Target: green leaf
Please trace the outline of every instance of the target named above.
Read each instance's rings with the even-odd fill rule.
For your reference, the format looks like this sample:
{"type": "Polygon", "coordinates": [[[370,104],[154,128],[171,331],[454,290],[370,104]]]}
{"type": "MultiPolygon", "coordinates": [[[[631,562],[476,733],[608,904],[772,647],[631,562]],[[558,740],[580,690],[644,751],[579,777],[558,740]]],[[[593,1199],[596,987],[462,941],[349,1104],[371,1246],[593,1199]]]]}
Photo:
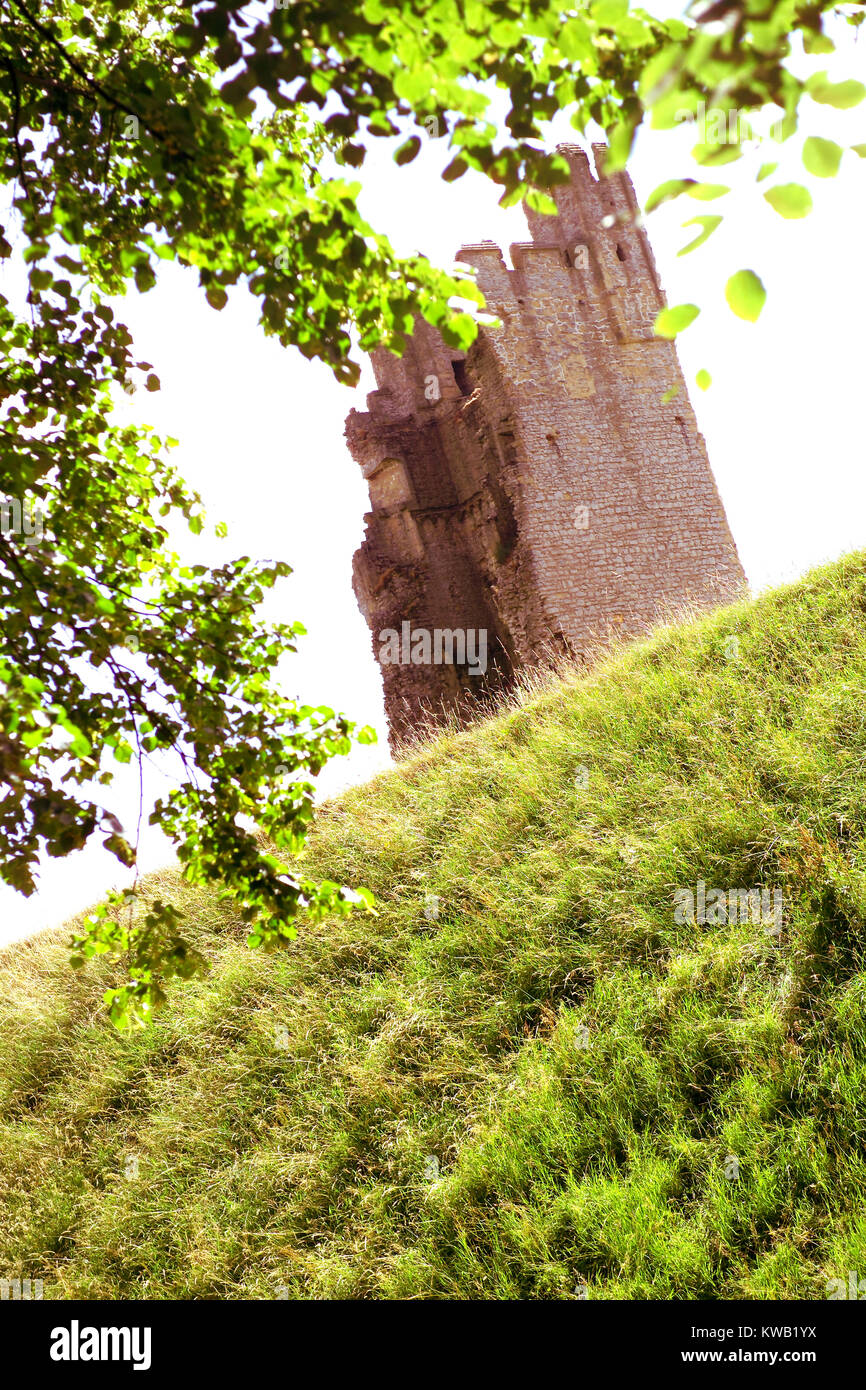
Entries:
{"type": "Polygon", "coordinates": [[[629,6],[629,0],[592,0],[590,10],[592,17],[599,26],[608,27],[616,27],[627,17],[629,6]]]}
{"type": "Polygon", "coordinates": [[[686,227],[699,224],[703,229],[695,238],[678,252],[679,256],[687,254],[705,242],[721,223],[723,219],[723,215],[701,215],[686,221],[682,225],[686,227]]]}
{"type": "Polygon", "coordinates": [[[400,68],[396,73],[394,79],[394,89],[398,96],[403,97],[410,105],[414,106],[422,102],[429,94],[432,84],[432,73],[424,69],[412,70],[408,68],[400,68]]]}
{"type": "Polygon", "coordinates": [[[556,203],[549,195],[540,189],[530,188],[526,197],[526,202],[530,209],[541,214],[556,215],[558,211],[556,203]]]}
{"type": "Polygon", "coordinates": [[[467,350],[474,340],[477,334],[477,325],[469,314],[461,312],[453,315],[441,328],[442,337],[448,345],[463,350],[467,350]]]}
{"type": "Polygon", "coordinates": [[[818,103],[832,106],[837,109],[849,109],[859,104],[866,95],[866,86],[861,82],[851,79],[836,83],[830,82],[825,71],[811,76],[806,82],[806,90],[811,98],[818,103]]]}
{"type": "Polygon", "coordinates": [[[766,291],[760,278],[751,270],[743,269],[728,279],[725,290],[725,297],[731,309],[738,317],[753,322],[759,317],[766,299],[766,291]]]}
{"type": "Polygon", "coordinates": [[[671,308],[667,308],[661,311],[656,318],[654,325],[654,332],[657,336],[667,339],[672,339],[687,328],[696,319],[700,312],[698,306],[691,304],[684,304],[671,308]]]}
{"type": "Polygon", "coordinates": [[[826,54],[835,51],[835,46],[832,40],[826,35],[822,33],[816,33],[806,30],[803,35],[804,51],[810,55],[826,54]]]}
{"type": "Polygon", "coordinates": [[[567,20],[562,26],[556,38],[557,45],[565,58],[572,62],[579,62],[592,58],[594,52],[591,34],[585,22],[580,17],[574,17],[567,20]]]}
{"type": "Polygon", "coordinates": [[[764,194],[765,199],[779,215],[787,219],[798,219],[804,217],[812,210],[812,199],[808,189],[801,185],[794,183],[781,185],[777,185],[767,190],[764,194]]]}
{"type": "Polygon", "coordinates": [[[607,149],[604,159],[604,169],[605,177],[624,169],[631,154],[635,133],[635,126],[631,121],[623,120],[606,129],[607,149]]]}
{"type": "Polygon", "coordinates": [[[687,191],[689,197],[704,201],[713,200],[725,194],[730,191],[729,186],[705,183],[694,183],[687,191]]]}
{"type": "Polygon", "coordinates": [[[657,186],[649,195],[645,204],[645,212],[649,214],[662,204],[686,192],[696,184],[696,180],[685,178],[668,180],[657,186]]]}
{"type": "Polygon", "coordinates": [[[743,150],[738,143],[726,141],[722,142],[713,141],[695,146],[691,153],[696,162],[702,166],[709,167],[730,163],[742,158],[743,150]]]}
{"type": "Polygon", "coordinates": [[[794,110],[788,112],[783,118],[772,125],[770,131],[771,138],[778,143],[782,143],[791,137],[797,131],[797,112],[794,110]]]}
{"type": "Polygon", "coordinates": [[[519,44],[523,36],[523,30],[519,24],[511,20],[501,20],[493,23],[490,30],[490,38],[497,49],[507,49],[519,44]]]}
{"type": "Polygon", "coordinates": [[[698,386],[702,391],[706,391],[712,383],[712,378],[710,373],[705,369],[700,369],[696,375],[696,382],[698,386]]]}
{"type": "Polygon", "coordinates": [[[803,164],[809,173],[822,178],[833,177],[837,174],[843,154],[843,148],[833,141],[818,137],[812,136],[806,139],[803,150],[803,164]]]}

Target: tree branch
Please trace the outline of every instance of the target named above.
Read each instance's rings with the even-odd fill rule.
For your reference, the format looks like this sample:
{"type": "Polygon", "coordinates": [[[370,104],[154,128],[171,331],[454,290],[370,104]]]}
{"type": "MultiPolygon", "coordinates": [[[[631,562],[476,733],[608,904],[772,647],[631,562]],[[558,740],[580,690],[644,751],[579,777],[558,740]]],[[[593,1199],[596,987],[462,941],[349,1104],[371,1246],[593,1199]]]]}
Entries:
{"type": "MultiPolygon", "coordinates": [[[[151,126],[141,113],[110,92],[94,79],[80,63],[70,55],[63,44],[52,31],[30,12],[22,0],[10,0],[10,2],[26,20],[63,58],[68,65],[86,84],[89,89],[97,94],[110,105],[139,120],[146,130],[158,141],[166,144],[168,138],[165,133],[151,126]]],[[[192,156],[181,150],[173,150],[179,158],[190,160],[192,156]]]]}

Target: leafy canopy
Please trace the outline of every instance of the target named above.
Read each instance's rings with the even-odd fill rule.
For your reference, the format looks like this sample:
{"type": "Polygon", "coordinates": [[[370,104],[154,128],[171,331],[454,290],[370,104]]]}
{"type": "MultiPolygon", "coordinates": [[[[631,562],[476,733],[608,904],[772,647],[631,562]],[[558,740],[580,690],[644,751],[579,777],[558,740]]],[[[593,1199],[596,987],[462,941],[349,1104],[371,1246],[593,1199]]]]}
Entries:
{"type": "MultiPolygon", "coordinates": [[[[0,302],[0,492],[25,514],[0,532],[0,876],[23,893],[32,893],[40,854],[64,856],[98,835],[125,865],[135,863],[135,842],[103,804],[118,765],[170,753],[180,769],[176,788],[158,803],[150,819],[172,838],[189,881],[218,884],[250,926],[250,944],[272,949],[293,939],[298,912],[345,911],[369,895],[304,879],[296,862],[312,817],[312,779],[330,756],[348,751],[354,728],[345,717],[284,698],[275,686],[274,669],[302,631],[300,624],[264,625],[257,613],[263,595],[290,567],[241,558],[216,569],[183,565],[169,545],[168,519],[177,514],[197,534],[204,525],[201,502],[173,471],[165,442],[146,426],[121,428],[111,420],[116,391],[160,388],[152,363],[136,361],[130,335],[106,301],[131,284],[147,292],[164,258],[195,267],[208,303],[220,310],[233,286],[244,285],[259,300],[262,328],[354,384],[359,372],[351,347],[402,349],[419,312],[455,346],[466,348],[478,330],[461,304],[483,302],[471,277],[447,274],[421,257],[401,257],[357,212],[358,171],[375,140],[406,134],[394,158],[407,163],[431,133],[447,138],[453,151],[446,182],[474,168],[500,184],[505,204],[524,198],[549,211],[546,192],[568,172],[543,146],[545,122],[564,109],[581,134],[594,123],[607,132],[611,168],[624,164],[639,126],[670,127],[687,111],[779,109],[778,140],[795,133],[802,96],[844,110],[866,94],[860,82],[796,77],[789,64],[795,38],[813,55],[833,50],[823,22],[836,5],[719,0],[686,19],[659,20],[621,0],[595,0],[567,8],[546,0],[365,0],[352,4],[156,3],[152,0],[0,0],[0,109],[5,131],[2,178],[11,193],[10,214],[0,232],[0,258],[24,268],[20,295],[12,273],[0,302]],[[495,88],[510,98],[504,130],[489,115],[495,88]]],[[[138,881],[97,909],[77,941],[75,963],[109,949],[126,953],[130,979],[108,1002],[118,1024],[148,1016],[168,981],[203,968],[171,903],[142,902],[138,881]]],[[[764,290],[754,271],[742,271],[728,284],[730,306],[747,319],[759,314],[764,290]]],[[[837,173],[842,149],[818,134],[804,146],[804,167],[817,179],[837,173]]],[[[809,192],[786,184],[768,187],[766,198],[785,218],[807,213],[809,192]]],[[[651,199],[713,198],[726,187],[672,178],[651,199]]],[[[710,167],[739,157],[740,138],[703,142],[696,155],[710,167]]],[[[693,305],[670,310],[659,329],[672,336],[694,318],[693,305]]],[[[703,243],[722,219],[716,213],[691,219],[701,229],[687,250],[703,243]]],[[[842,17],[858,26],[865,6],[847,5],[842,17]]]]}

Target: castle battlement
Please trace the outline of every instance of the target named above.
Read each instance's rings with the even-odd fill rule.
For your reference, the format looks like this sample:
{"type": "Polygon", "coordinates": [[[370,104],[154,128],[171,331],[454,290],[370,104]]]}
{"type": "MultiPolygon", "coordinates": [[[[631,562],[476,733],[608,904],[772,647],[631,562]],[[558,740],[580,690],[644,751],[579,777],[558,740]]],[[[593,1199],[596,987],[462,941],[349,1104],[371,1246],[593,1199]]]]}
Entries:
{"type": "Polygon", "coordinates": [[[605,146],[593,146],[595,173],[580,146],[563,145],[571,180],[552,189],[556,216],[526,210],[532,241],[510,246],[511,269],[496,243],[485,241],[461,247],[457,259],[473,267],[497,327],[485,325],[467,354],[452,349],[420,318],[401,358],[380,349],[371,356],[378,388],[367,396],[367,412],[350,412],[346,429],[349,446],[370,487],[365,541],[355,557],[354,588],[381,658],[381,633],[409,621],[415,628],[486,630],[489,657],[483,679],[452,664],[382,663],[391,734],[408,732],[422,711],[470,708],[473,701],[557,650],[580,657],[611,633],[639,634],[683,603],[707,608],[741,593],[745,581],[672,343],[654,336],[653,324],[665,301],[630,179],[625,173],[604,177],[605,146]]]}

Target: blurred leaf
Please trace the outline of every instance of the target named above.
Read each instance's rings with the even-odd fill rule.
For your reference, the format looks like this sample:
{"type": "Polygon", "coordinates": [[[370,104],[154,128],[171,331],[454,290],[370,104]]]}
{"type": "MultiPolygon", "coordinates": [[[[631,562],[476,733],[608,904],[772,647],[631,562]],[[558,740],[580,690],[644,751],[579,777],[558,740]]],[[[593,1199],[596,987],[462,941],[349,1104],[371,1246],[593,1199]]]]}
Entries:
{"type": "Polygon", "coordinates": [[[726,300],[734,313],[739,317],[752,322],[756,321],[762,310],[766,297],[766,291],[759,277],[751,270],[743,269],[728,279],[725,291],[726,300]]]}
{"type": "Polygon", "coordinates": [[[808,172],[818,177],[834,177],[838,172],[843,153],[842,147],[832,141],[818,137],[813,136],[806,139],[803,150],[803,163],[808,172]]]}
{"type": "Polygon", "coordinates": [[[647,215],[663,203],[681,195],[695,185],[696,181],[692,179],[672,179],[666,181],[655,188],[646,200],[645,209],[647,215]]]}
{"type": "Polygon", "coordinates": [[[764,194],[765,199],[779,215],[787,219],[797,219],[806,216],[811,210],[813,204],[810,193],[804,186],[794,183],[782,185],[777,185],[767,190],[764,194]]]}
{"type": "Polygon", "coordinates": [[[859,104],[866,95],[866,86],[861,82],[851,79],[836,83],[830,82],[825,71],[811,76],[806,82],[806,90],[814,101],[840,109],[849,109],[859,104]]]}
{"type": "Polygon", "coordinates": [[[722,215],[701,215],[684,222],[683,227],[695,225],[701,226],[702,230],[692,241],[678,251],[678,255],[681,256],[690,252],[705,242],[723,220],[722,215]]]}
{"type": "Polygon", "coordinates": [[[667,308],[661,311],[656,318],[654,325],[654,332],[657,336],[669,339],[673,339],[696,319],[700,312],[699,308],[693,304],[684,304],[671,308],[667,308]]]}
{"type": "Polygon", "coordinates": [[[730,191],[729,186],[705,183],[696,183],[687,189],[688,196],[703,201],[713,200],[725,194],[730,191]]]}

